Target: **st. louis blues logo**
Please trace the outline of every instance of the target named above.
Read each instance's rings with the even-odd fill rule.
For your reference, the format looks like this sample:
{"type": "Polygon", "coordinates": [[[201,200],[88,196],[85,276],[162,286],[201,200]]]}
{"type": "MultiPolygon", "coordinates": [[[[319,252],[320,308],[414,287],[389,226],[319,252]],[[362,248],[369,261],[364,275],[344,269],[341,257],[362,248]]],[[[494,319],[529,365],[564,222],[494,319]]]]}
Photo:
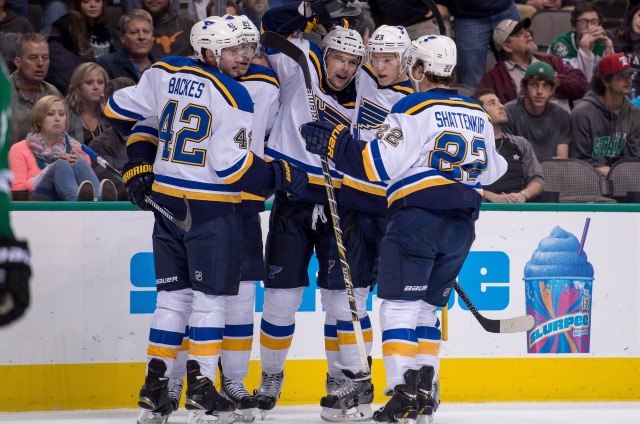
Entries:
{"type": "Polygon", "coordinates": [[[329,260],[328,266],[329,265],[328,269],[328,273],[330,274],[332,269],[333,268],[335,264],[335,260],[329,260]]]}
{"type": "Polygon", "coordinates": [[[276,274],[282,271],[283,269],[283,267],[269,265],[269,269],[270,271],[269,276],[268,274],[269,279],[274,279],[276,274]]]}

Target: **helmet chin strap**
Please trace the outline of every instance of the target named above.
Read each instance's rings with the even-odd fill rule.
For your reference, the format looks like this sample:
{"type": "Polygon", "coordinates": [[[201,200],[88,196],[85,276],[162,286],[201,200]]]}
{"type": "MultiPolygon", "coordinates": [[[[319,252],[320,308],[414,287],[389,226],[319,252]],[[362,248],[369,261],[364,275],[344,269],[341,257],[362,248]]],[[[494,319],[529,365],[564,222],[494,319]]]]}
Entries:
{"type": "Polygon", "coordinates": [[[420,89],[420,83],[424,80],[425,76],[424,72],[421,78],[418,80],[413,77],[413,74],[410,70],[409,75],[412,81],[414,81],[414,85],[416,92],[421,92],[420,89]]]}

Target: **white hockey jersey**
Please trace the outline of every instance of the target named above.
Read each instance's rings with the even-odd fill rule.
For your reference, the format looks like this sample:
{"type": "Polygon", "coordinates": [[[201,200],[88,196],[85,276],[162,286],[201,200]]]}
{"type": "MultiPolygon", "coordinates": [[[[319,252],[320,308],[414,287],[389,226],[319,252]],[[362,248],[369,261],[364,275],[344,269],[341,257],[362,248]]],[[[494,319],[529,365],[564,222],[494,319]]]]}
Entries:
{"type": "MultiPolygon", "coordinates": [[[[268,138],[272,130],[280,105],[278,80],[272,70],[263,66],[255,64],[250,64],[246,74],[237,78],[238,82],[247,89],[254,103],[254,113],[251,131],[252,133],[249,149],[257,156],[263,159],[265,146],[268,138]]],[[[264,201],[265,197],[242,191],[242,198],[243,203],[242,210],[243,214],[249,215],[261,212],[265,210],[264,201]]]]}
{"type": "MultiPolygon", "coordinates": [[[[309,183],[303,200],[318,204],[328,204],[321,164],[319,156],[307,152],[300,131],[301,125],[313,120],[306,92],[303,72],[296,62],[281,53],[267,48],[270,62],[276,74],[281,86],[280,92],[281,104],[264,156],[269,159],[284,159],[307,171],[309,178],[309,183]]],[[[293,37],[289,40],[298,47],[307,55],[319,118],[323,121],[350,126],[355,106],[355,89],[352,97],[341,104],[327,85],[321,51],[318,46],[304,39],[293,37]]],[[[342,174],[332,169],[331,172],[334,188],[340,188],[342,181],[342,174]]]]}
{"type": "Polygon", "coordinates": [[[490,119],[478,104],[473,100],[446,89],[433,89],[427,92],[409,95],[395,105],[373,141],[348,143],[344,156],[339,163],[339,169],[351,175],[372,181],[388,181],[387,199],[390,210],[407,206],[415,206],[430,209],[468,209],[476,219],[482,200],[482,186],[491,184],[506,172],[507,163],[496,150],[493,128],[490,119]]]}
{"type": "Polygon", "coordinates": [[[157,119],[158,137],[159,143],[154,144],[151,138],[135,137],[128,141],[127,148],[129,160],[153,163],[155,179],[153,186],[154,198],[179,216],[184,214],[183,194],[190,200],[193,221],[206,220],[237,210],[241,199],[240,191],[247,187],[266,194],[273,183],[273,174],[268,164],[257,158],[249,150],[253,111],[253,104],[247,90],[227,75],[192,58],[178,57],[167,57],[145,72],[138,85],[118,90],[109,100],[104,113],[117,125],[119,121],[131,122],[151,117],[157,119]]]}
{"type": "MultiPolygon", "coordinates": [[[[414,92],[411,82],[407,80],[395,85],[383,87],[379,85],[373,69],[368,64],[359,70],[356,79],[356,89],[357,93],[355,115],[352,125],[352,133],[355,138],[366,141],[373,140],[394,104],[409,94],[414,92]]],[[[345,173],[343,177],[343,183],[339,194],[338,203],[361,211],[383,215],[387,214],[386,189],[386,184],[382,182],[373,182],[356,178],[345,173]]]]}

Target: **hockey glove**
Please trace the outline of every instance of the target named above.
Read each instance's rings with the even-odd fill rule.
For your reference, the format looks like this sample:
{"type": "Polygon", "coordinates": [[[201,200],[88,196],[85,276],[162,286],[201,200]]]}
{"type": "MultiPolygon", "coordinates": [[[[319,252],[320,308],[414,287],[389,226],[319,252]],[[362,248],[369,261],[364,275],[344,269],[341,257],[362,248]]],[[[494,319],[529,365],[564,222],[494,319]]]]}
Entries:
{"type": "Polygon", "coordinates": [[[281,159],[271,161],[275,176],[275,185],[274,189],[277,191],[283,191],[287,193],[292,200],[298,200],[304,197],[308,180],[308,175],[305,171],[290,163],[281,159]]]}
{"type": "Polygon", "coordinates": [[[152,186],[154,181],[153,166],[150,164],[142,162],[129,162],[123,166],[123,179],[130,202],[143,210],[154,210],[145,200],[145,196],[149,195],[150,196],[152,192],[152,186]]]}
{"type": "Polygon", "coordinates": [[[31,274],[30,255],[27,243],[23,241],[19,241],[10,238],[2,237],[0,240],[0,326],[5,325],[22,316],[29,305],[30,301],[29,281],[31,274]]]}
{"type": "Polygon", "coordinates": [[[340,124],[336,126],[327,122],[314,121],[301,126],[301,133],[306,143],[306,150],[317,155],[326,156],[333,160],[338,165],[345,151],[348,140],[352,138],[349,128],[344,125],[340,124]]]}

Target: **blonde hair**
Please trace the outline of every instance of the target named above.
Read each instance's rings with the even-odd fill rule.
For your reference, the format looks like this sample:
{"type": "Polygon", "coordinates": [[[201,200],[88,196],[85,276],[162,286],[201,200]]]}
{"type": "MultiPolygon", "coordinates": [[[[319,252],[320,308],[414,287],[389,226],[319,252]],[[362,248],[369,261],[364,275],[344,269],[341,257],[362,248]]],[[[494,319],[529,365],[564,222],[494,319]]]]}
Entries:
{"type": "Polygon", "coordinates": [[[65,110],[66,118],[65,132],[68,132],[70,124],[69,110],[63,98],[55,95],[47,95],[38,100],[34,106],[31,117],[31,131],[38,133],[41,131],[43,122],[48,115],[50,109],[55,102],[61,102],[65,110]]]}
{"type": "MultiPolygon", "coordinates": [[[[67,104],[70,109],[77,114],[82,114],[81,89],[81,85],[89,78],[91,74],[97,71],[101,73],[103,77],[106,86],[109,80],[109,77],[105,69],[98,64],[93,62],[85,62],[78,66],[73,73],[70,80],[68,93],[66,99],[67,104]]],[[[100,105],[97,105],[98,109],[102,109],[100,105]]]]}

